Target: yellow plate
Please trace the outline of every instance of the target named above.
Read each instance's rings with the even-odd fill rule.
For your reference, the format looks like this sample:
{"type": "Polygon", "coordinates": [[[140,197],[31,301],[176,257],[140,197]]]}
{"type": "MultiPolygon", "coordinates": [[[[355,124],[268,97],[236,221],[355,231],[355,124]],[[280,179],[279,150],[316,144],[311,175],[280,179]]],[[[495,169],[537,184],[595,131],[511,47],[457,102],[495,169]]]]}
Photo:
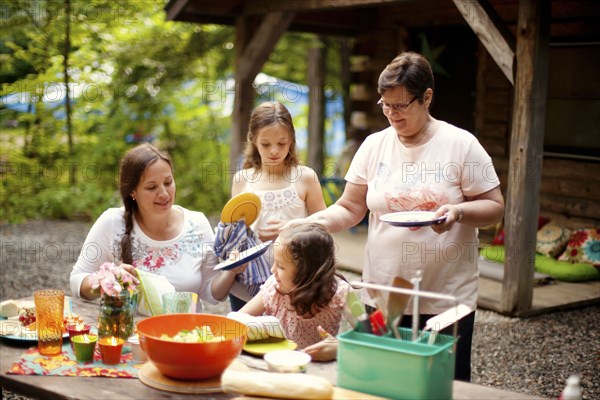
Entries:
{"type": "Polygon", "coordinates": [[[273,338],[269,338],[263,340],[248,342],[243,346],[243,350],[253,355],[262,356],[267,353],[278,350],[294,350],[297,348],[297,344],[293,341],[287,339],[273,338]]]}
{"type": "Polygon", "coordinates": [[[235,196],[227,202],[222,211],[221,220],[224,223],[229,223],[236,222],[242,219],[244,219],[247,226],[251,225],[257,218],[261,209],[261,202],[259,197],[255,194],[246,192],[247,193],[241,193],[235,196]]]}

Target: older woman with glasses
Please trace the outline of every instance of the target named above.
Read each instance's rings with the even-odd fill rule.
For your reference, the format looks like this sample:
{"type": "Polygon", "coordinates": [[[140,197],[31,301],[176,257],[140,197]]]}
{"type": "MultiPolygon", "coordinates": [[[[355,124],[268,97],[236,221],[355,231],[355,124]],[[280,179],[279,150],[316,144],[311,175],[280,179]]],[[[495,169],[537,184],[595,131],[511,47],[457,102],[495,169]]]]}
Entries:
{"type": "MultiPolygon", "coordinates": [[[[378,103],[390,124],[388,128],[370,135],[359,148],[345,177],[347,183],[342,196],[334,205],[305,219],[325,226],[331,231],[344,230],[358,223],[370,210],[366,257],[363,272],[363,281],[388,285],[398,276],[419,285],[419,289],[454,296],[472,312],[459,321],[459,337],[455,378],[470,381],[470,355],[478,286],[478,228],[499,222],[503,216],[504,204],[497,176],[490,157],[472,134],[446,122],[435,119],[429,111],[434,95],[434,79],[430,64],[422,55],[406,51],[396,57],[379,76],[378,91],[381,97],[378,103]],[[399,223],[392,224],[379,219],[385,215],[399,223]]],[[[417,308],[421,328],[427,319],[453,306],[452,302],[421,298],[417,308]]],[[[409,328],[412,323],[413,304],[408,306],[400,325],[409,328]]],[[[363,292],[364,303],[373,305],[373,301],[363,292]]]]}

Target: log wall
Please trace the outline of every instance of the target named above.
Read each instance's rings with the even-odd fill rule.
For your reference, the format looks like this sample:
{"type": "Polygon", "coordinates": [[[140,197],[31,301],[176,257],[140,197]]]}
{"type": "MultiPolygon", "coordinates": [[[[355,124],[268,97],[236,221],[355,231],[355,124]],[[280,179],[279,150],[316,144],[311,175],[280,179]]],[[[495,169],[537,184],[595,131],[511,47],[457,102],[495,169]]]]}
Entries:
{"type": "MultiPolygon", "coordinates": [[[[571,228],[588,227],[600,227],[600,174],[594,171],[600,170],[600,163],[591,161],[543,155],[540,188],[540,215],[550,218],[571,228]]],[[[509,150],[511,111],[513,88],[484,48],[480,47],[479,66],[476,106],[478,113],[476,120],[476,133],[480,141],[491,156],[500,178],[502,191],[506,198],[508,173],[510,169],[508,149],[509,150]]],[[[537,177],[531,176],[523,179],[537,179],[537,177]]]]}

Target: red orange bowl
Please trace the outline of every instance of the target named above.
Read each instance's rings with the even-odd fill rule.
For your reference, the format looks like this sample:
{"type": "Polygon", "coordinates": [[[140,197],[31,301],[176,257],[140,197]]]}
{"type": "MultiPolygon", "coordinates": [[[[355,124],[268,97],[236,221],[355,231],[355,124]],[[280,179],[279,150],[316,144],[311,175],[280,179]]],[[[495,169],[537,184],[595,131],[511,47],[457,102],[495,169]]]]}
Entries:
{"type": "Polygon", "coordinates": [[[148,357],[162,374],[168,377],[185,380],[200,380],[219,376],[233,361],[241,352],[247,337],[247,329],[245,325],[231,319],[222,316],[210,314],[167,314],[147,318],[137,323],[136,329],[139,335],[140,344],[148,357]],[[223,336],[224,340],[220,341],[201,343],[186,343],[160,339],[161,335],[165,334],[172,337],[184,329],[189,330],[207,325],[215,336],[223,336]]]}

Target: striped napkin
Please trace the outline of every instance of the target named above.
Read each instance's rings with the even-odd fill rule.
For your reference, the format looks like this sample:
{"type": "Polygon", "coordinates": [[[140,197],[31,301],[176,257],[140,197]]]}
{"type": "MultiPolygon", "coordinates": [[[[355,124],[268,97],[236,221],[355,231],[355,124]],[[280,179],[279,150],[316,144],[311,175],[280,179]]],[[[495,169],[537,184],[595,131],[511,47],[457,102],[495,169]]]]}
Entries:
{"type": "MultiPolygon", "coordinates": [[[[234,250],[243,251],[255,246],[261,242],[249,227],[247,227],[243,219],[237,222],[229,223],[219,222],[216,230],[214,248],[215,254],[223,260],[228,259],[229,253],[234,250]]],[[[248,288],[248,292],[253,296],[259,292],[261,286],[271,274],[271,267],[267,257],[266,253],[250,261],[247,269],[236,277],[237,280],[248,288]]]]}

